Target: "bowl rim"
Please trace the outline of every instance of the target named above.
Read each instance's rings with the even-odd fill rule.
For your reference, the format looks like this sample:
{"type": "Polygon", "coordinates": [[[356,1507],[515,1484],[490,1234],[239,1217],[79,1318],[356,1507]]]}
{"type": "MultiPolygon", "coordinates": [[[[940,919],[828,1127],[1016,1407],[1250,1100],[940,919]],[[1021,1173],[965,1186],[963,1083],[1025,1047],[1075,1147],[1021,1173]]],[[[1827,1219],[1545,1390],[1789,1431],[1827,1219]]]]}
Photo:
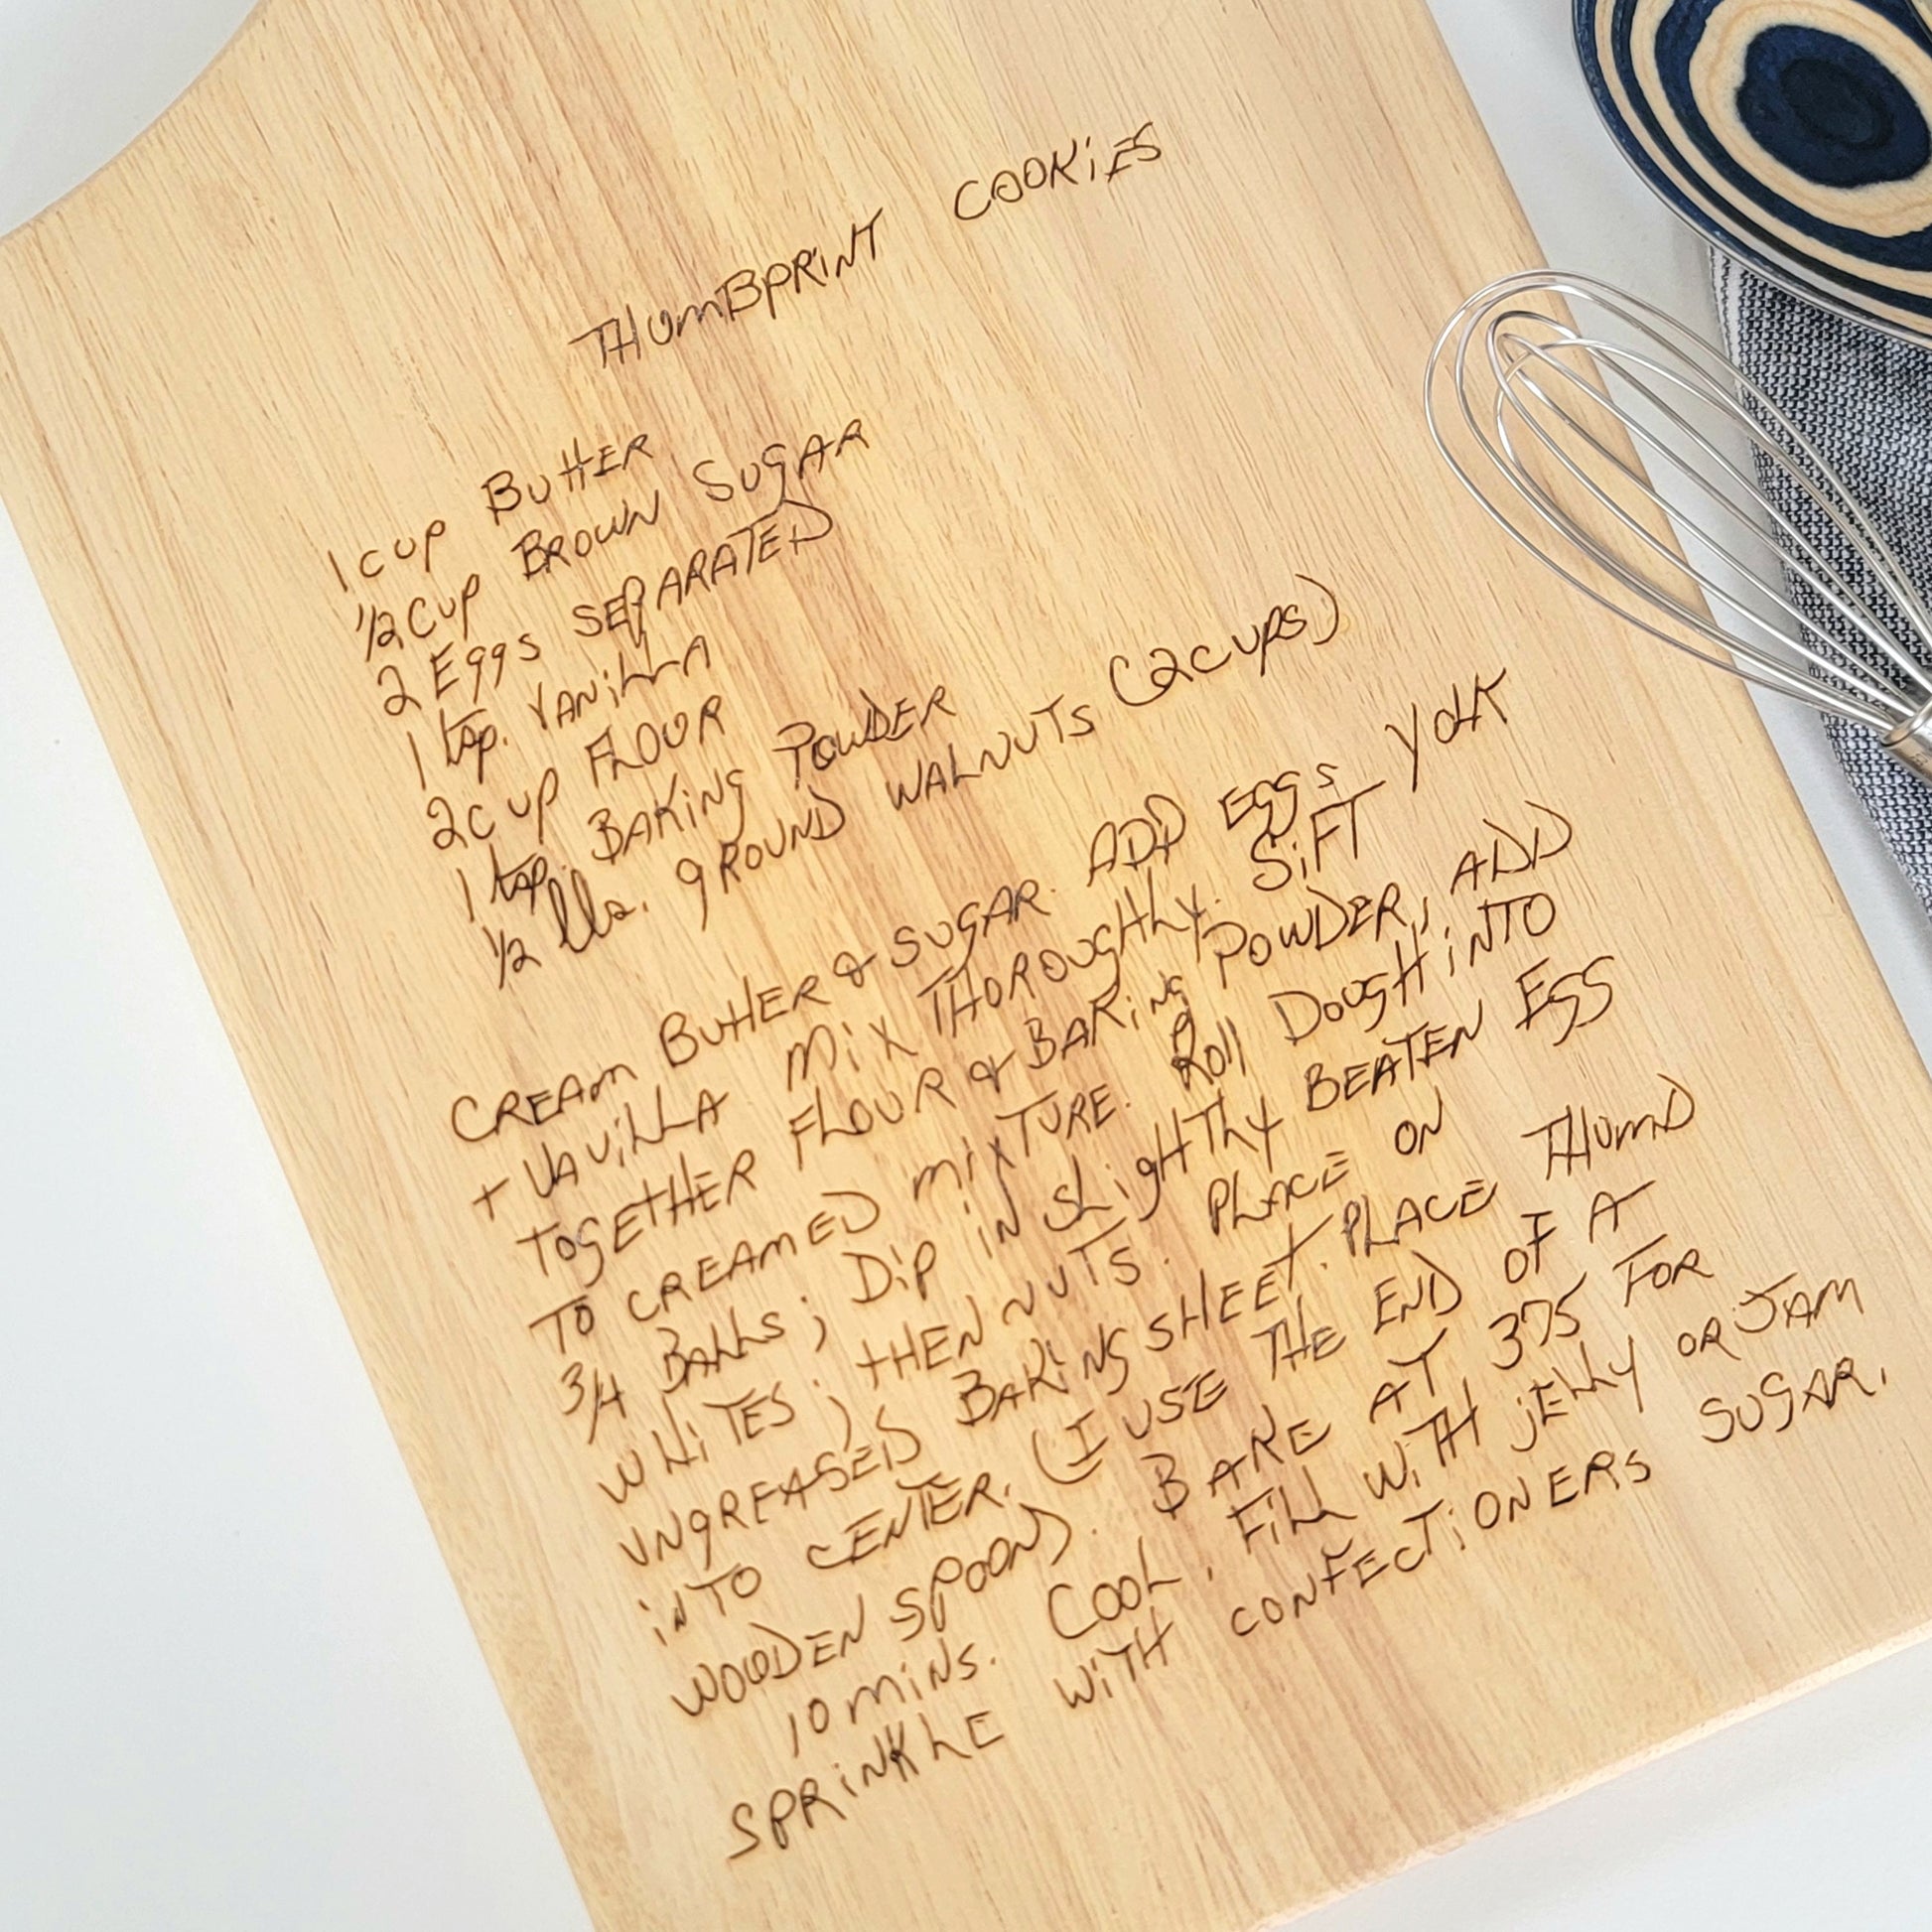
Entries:
{"type": "MultiPolygon", "coordinates": [[[[1599,17],[1619,0],[1572,0],[1573,35],[1582,70],[1599,118],[1633,172],[1667,208],[1711,246],[1789,295],[1892,339],[1923,346],[1932,345],[1932,314],[1915,324],[1884,305],[1882,284],[1870,285],[1877,291],[1868,302],[1855,292],[1860,279],[1826,270],[1765,236],[1754,240],[1736,232],[1719,216],[1692,199],[1638,140],[1611,93],[1597,55],[1596,30],[1599,17]]],[[[1922,15],[1925,0],[1912,0],[1922,15]]]]}

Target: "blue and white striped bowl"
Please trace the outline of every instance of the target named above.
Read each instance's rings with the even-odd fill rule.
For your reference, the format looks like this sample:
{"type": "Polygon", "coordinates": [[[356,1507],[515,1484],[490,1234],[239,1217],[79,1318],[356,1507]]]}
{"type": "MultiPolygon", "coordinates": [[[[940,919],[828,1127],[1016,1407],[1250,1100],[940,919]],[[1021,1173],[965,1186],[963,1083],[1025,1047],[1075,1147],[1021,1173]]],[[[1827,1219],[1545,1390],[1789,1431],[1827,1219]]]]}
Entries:
{"type": "Polygon", "coordinates": [[[1910,336],[1932,337],[1932,0],[1576,0],[1575,31],[1587,77],[1609,129],[1643,176],[1675,210],[1731,254],[1813,300],[1910,336]]]}

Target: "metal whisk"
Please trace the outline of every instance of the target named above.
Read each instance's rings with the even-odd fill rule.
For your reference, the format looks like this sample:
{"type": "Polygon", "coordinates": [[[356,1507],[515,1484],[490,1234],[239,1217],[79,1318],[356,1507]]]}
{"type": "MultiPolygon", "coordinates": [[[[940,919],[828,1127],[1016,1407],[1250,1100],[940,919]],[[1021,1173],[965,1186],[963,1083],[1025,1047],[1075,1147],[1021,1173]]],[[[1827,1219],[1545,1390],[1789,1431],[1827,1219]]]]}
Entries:
{"type": "Polygon", "coordinates": [[[1746,680],[1868,727],[1903,765],[1932,783],[1932,615],[1874,523],[1815,448],[1757,385],[1697,335],[1637,298],[1586,278],[1534,271],[1496,282],[1470,298],[1449,322],[1430,358],[1425,401],[1436,445],[1466,486],[1505,529],[1592,600],[1660,640],[1746,680]]]}

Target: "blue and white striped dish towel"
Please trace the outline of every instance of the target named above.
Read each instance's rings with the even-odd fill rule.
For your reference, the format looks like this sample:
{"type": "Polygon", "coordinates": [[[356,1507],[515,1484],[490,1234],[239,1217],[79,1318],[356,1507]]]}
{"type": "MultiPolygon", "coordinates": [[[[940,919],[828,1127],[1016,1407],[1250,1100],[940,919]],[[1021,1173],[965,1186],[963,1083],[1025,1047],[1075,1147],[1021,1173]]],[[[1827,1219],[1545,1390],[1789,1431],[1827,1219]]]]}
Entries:
{"type": "MultiPolygon", "coordinates": [[[[1899,341],[1810,305],[1765,281],[1722,254],[1714,254],[1714,279],[1725,347],[1740,367],[1816,446],[1877,527],[1921,592],[1932,597],[1932,350],[1899,341]]],[[[1932,792],[1892,759],[1868,731],[1828,715],[1822,725],[1862,801],[1928,911],[1932,913],[1932,792]]],[[[1856,650],[1843,622],[1820,609],[1816,626],[1842,648],[1856,650]]]]}

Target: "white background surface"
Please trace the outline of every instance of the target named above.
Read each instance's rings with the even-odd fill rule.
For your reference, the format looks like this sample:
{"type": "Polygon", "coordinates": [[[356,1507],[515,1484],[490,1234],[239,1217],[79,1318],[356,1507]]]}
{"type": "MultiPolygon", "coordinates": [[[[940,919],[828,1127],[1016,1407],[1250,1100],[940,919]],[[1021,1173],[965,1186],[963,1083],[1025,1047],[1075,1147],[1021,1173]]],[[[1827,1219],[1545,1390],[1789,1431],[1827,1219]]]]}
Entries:
{"type": "MultiPolygon", "coordinates": [[[[584,1932],[586,1917],[413,1493],[11,528],[0,522],[0,1932],[584,1932]]],[[[1919,1646],[1429,1863],[1306,1921],[1316,1932],[1568,1932],[1932,1926],[1932,1646],[1919,1646]]],[[[1431,0],[1551,260],[1625,283],[1691,318],[1709,314],[1701,252],[1627,173],[1595,121],[1570,52],[1566,0],[1431,0]]],[[[14,225],[109,157],[209,60],[245,10],[234,0],[0,0],[0,231],[14,225]]],[[[1932,936],[1803,716],[1774,723],[1800,789],[1921,1046],[1932,1045],[1932,936]]]]}

